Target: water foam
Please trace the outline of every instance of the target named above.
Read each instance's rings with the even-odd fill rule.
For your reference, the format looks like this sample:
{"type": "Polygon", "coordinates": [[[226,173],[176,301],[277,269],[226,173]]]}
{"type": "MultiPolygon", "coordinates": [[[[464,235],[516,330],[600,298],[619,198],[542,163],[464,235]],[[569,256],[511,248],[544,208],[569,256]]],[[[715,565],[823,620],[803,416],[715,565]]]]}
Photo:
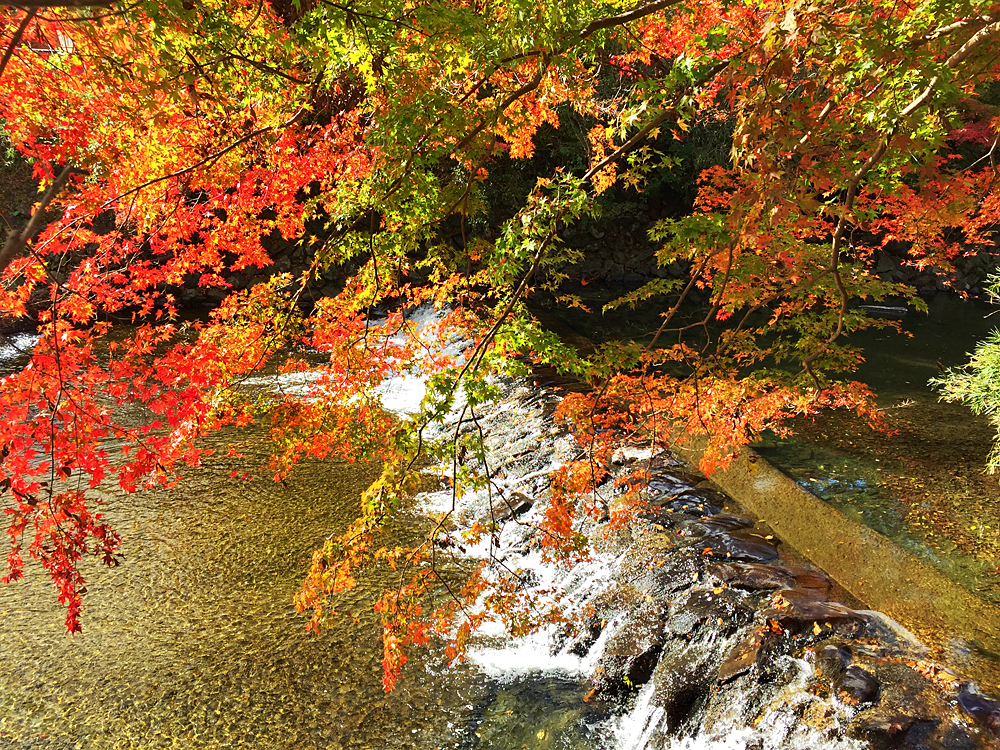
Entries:
{"type": "MultiPolygon", "coordinates": [[[[442,346],[440,342],[440,328],[447,311],[434,309],[432,305],[421,305],[409,314],[400,328],[389,340],[396,344],[413,344],[419,353],[414,363],[407,367],[400,367],[375,388],[374,392],[383,408],[400,416],[406,416],[417,412],[426,393],[426,378],[430,371],[432,363],[448,356],[460,364],[468,341],[453,336],[442,346]]],[[[253,376],[243,380],[242,385],[288,396],[308,398],[312,390],[325,376],[323,369],[312,371],[253,376]]],[[[374,328],[381,327],[385,322],[377,321],[370,324],[374,328]]],[[[0,362],[5,354],[0,347],[0,362]]],[[[461,392],[455,401],[462,403],[461,392]]]]}

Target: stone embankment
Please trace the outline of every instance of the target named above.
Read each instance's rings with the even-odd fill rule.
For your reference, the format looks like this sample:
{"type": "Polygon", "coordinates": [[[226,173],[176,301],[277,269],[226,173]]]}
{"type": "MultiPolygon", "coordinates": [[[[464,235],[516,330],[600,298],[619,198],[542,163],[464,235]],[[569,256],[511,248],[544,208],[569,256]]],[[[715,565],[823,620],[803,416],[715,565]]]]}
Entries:
{"type": "MultiPolygon", "coordinates": [[[[574,654],[591,670],[592,689],[586,700],[603,702],[617,712],[622,747],[667,748],[690,736],[709,741],[740,736],[747,748],[837,747],[970,749],[1000,747],[1000,705],[928,656],[928,648],[887,616],[837,602],[840,590],[825,574],[785,548],[773,530],[750,515],[704,477],[667,454],[621,460],[617,467],[622,473],[641,461],[652,477],[647,487],[648,508],[625,530],[610,531],[606,519],[581,526],[606,564],[602,575],[584,585],[571,573],[525,573],[526,587],[565,583],[566,610],[575,624],[552,632],[550,652],[574,654]]],[[[484,431],[492,492],[467,495],[455,514],[461,528],[476,521],[495,524],[492,552],[511,571],[538,567],[540,534],[536,529],[550,495],[547,472],[580,453],[573,439],[550,420],[559,394],[523,383],[509,384],[505,398],[489,412],[458,426],[459,435],[484,431]]],[[[611,483],[599,490],[612,510],[616,501],[611,483]]]]}

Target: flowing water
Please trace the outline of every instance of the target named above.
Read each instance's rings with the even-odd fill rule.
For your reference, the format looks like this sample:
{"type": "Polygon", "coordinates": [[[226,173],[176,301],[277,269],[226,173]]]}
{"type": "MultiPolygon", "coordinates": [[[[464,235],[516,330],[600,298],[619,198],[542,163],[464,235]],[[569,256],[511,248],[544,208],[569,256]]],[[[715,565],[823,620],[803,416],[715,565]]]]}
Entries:
{"type": "MultiPolygon", "coordinates": [[[[105,496],[104,512],[123,537],[125,562],[113,570],[90,564],[82,634],[67,635],[52,585],[35,569],[21,582],[0,588],[0,750],[84,748],[456,748],[595,750],[644,747],[659,719],[646,691],[638,691],[622,716],[584,699],[601,642],[582,658],[543,635],[510,647],[498,636],[480,643],[467,663],[446,669],[438,650],[415,652],[394,692],[386,696],[381,687],[381,642],[370,604],[393,579],[388,571],[375,571],[341,602],[341,626],[319,638],[304,633],[305,618],[290,606],[312,551],[353,517],[358,495],[377,467],[329,462],[304,463],[282,486],[262,478],[246,482],[229,479],[234,464],[221,453],[188,474],[179,489],[105,496]]],[[[910,344],[895,348],[878,339],[863,378],[885,377],[884,402],[901,431],[898,445],[916,445],[910,453],[836,421],[804,424],[798,441],[772,445],[770,457],[821,494],[868,519],[908,545],[945,560],[980,560],[995,529],[954,537],[979,545],[948,550],[917,530],[913,508],[942,513],[958,528],[982,521],[1000,495],[978,470],[984,431],[961,407],[940,406],[922,384],[938,370],[932,358],[955,365],[989,325],[962,308],[948,313],[923,356],[910,344]],[[947,502],[930,499],[926,488],[908,504],[895,481],[919,481],[943,492],[947,502]]],[[[726,722],[661,746],[672,750],[817,747],[855,748],[851,740],[826,741],[799,720],[817,705],[815,697],[794,692],[812,667],[798,660],[788,660],[790,708],[762,716],[758,726],[728,729],[726,722]]],[[[605,574],[600,559],[592,569],[542,582],[584,599],[600,591],[605,574]]],[[[421,522],[416,514],[400,516],[389,534],[402,542],[421,522]]],[[[243,450],[251,466],[265,463],[265,446],[252,438],[243,450]]],[[[404,387],[386,394],[402,402],[414,396],[404,387]]],[[[928,329],[916,324],[917,343],[928,329]]],[[[615,632],[611,621],[601,639],[615,632]]]]}
{"type": "MultiPolygon", "coordinates": [[[[493,665],[486,650],[482,667],[473,662],[446,668],[439,650],[414,651],[396,689],[386,696],[381,685],[381,632],[371,608],[374,600],[395,580],[389,570],[373,572],[339,602],[340,626],[319,637],[304,633],[305,617],[295,612],[291,600],[305,573],[312,551],[356,516],[359,493],[374,478],[377,467],[327,461],[302,463],[282,485],[264,476],[246,482],[229,478],[237,464],[221,450],[197,469],[188,470],[179,488],[125,495],[103,492],[103,513],[123,539],[124,562],[113,570],[88,560],[83,633],[66,634],[63,610],[46,575],[30,563],[23,581],[0,587],[0,750],[191,748],[523,748],[598,748],[604,746],[603,711],[581,701],[588,687],[579,658],[574,669],[516,669],[516,659],[493,665]]],[[[401,407],[420,396],[419,382],[403,379],[386,385],[386,401],[401,407]]],[[[266,444],[254,435],[243,435],[241,470],[266,464],[266,444]]],[[[416,514],[403,515],[389,529],[387,543],[403,542],[422,522],[416,514]]],[[[0,355],[8,372],[20,362],[18,352],[31,346],[31,337],[20,337],[0,355]]],[[[214,437],[221,448],[232,435],[214,437]]]]}

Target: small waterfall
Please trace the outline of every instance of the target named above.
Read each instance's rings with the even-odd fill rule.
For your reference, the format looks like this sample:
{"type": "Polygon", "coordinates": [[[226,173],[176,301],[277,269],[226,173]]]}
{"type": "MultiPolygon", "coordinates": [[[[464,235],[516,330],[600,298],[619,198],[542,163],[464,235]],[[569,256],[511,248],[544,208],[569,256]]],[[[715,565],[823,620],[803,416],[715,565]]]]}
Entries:
{"type": "MultiPolygon", "coordinates": [[[[469,648],[468,659],[489,686],[464,727],[455,725],[459,748],[605,750],[856,750],[900,745],[968,749],[993,747],[993,726],[1000,727],[1000,704],[976,695],[959,706],[959,678],[927,660],[926,649],[882,614],[851,609],[829,599],[832,584],[821,571],[785,561],[771,530],[745,516],[729,497],[669,456],[638,448],[620,452],[615,458],[621,472],[640,462],[653,473],[648,488],[649,508],[630,528],[610,534],[600,521],[581,524],[597,550],[590,559],[569,568],[544,561],[537,530],[550,495],[549,473],[577,456],[578,445],[549,418],[560,396],[523,382],[503,381],[501,401],[462,420],[455,409],[446,426],[429,429],[425,436],[443,439],[481,429],[485,435],[486,463],[469,467],[489,476],[490,486],[455,498],[449,488],[421,495],[418,506],[427,513],[451,513],[453,542],[474,524],[496,529],[475,544],[460,542],[462,556],[491,560],[522,578],[524,595],[561,612],[563,622],[513,641],[496,622],[482,627],[469,648]]],[[[385,406],[402,415],[415,412],[425,391],[420,370],[389,377],[378,390],[385,406]]],[[[412,316],[417,336],[441,319],[424,308],[412,316]]],[[[464,343],[448,343],[446,353],[460,359],[464,343]]],[[[448,464],[427,471],[450,480],[448,464]]],[[[613,503],[612,484],[598,490],[613,503]]]]}
{"type": "MultiPolygon", "coordinates": [[[[877,613],[853,610],[829,599],[832,582],[820,571],[784,560],[771,530],[745,517],[729,497],[668,456],[635,451],[617,456],[622,472],[638,460],[651,467],[650,509],[626,531],[609,535],[601,522],[583,524],[598,550],[590,561],[568,568],[543,562],[536,528],[548,501],[548,473],[575,455],[576,445],[548,419],[559,396],[521,383],[507,383],[502,401],[476,418],[484,433],[491,488],[462,496],[453,514],[460,528],[495,520],[499,529],[466,554],[496,559],[525,579],[524,593],[559,608],[576,627],[551,626],[512,642],[497,625],[484,629],[470,648],[469,659],[489,679],[496,681],[495,700],[505,711],[483,708],[468,748],[598,748],[605,750],[852,750],[890,745],[965,748],[993,747],[988,722],[954,709],[959,680],[926,660],[926,649],[889,619],[877,613]],[[547,711],[533,714],[544,701],[552,702],[547,711]]],[[[423,496],[423,508],[441,510],[452,507],[450,490],[423,496]]],[[[990,710],[1000,717],[1000,705],[986,700],[990,710]]],[[[613,501],[610,484],[601,490],[613,501]]]]}

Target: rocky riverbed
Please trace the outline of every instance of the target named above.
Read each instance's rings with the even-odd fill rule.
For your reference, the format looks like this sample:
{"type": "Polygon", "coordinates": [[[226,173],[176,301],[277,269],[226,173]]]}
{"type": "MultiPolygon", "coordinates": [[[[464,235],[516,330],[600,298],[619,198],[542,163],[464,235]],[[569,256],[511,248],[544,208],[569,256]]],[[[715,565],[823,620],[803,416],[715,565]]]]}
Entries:
{"type": "MultiPolygon", "coordinates": [[[[580,452],[572,438],[550,420],[560,396],[557,390],[519,382],[506,384],[504,398],[488,412],[451,426],[461,435],[483,430],[491,490],[466,495],[456,509],[457,531],[478,522],[496,525],[489,549],[468,552],[492,555],[525,581],[524,594],[543,597],[562,608],[572,624],[548,629],[521,652],[520,669],[588,674],[592,688],[578,707],[581,722],[600,705],[605,730],[593,735],[596,746],[627,748],[1000,748],[1000,704],[983,695],[971,683],[927,658],[927,649],[902,627],[881,614],[838,603],[836,585],[821,571],[800,562],[763,523],[755,521],[709,481],[668,454],[622,456],[616,467],[623,473],[640,460],[653,476],[646,490],[649,507],[627,529],[610,532],[606,519],[581,527],[595,548],[593,561],[569,570],[541,562],[539,524],[550,494],[548,472],[580,452]]],[[[496,634],[483,638],[470,654],[474,660],[503,663],[504,640],[496,634]]],[[[424,495],[425,508],[441,510],[450,506],[450,491],[424,495]]],[[[532,747],[559,747],[558,732],[541,729],[532,747]]],[[[610,508],[616,501],[611,482],[599,490],[610,508]]]]}

